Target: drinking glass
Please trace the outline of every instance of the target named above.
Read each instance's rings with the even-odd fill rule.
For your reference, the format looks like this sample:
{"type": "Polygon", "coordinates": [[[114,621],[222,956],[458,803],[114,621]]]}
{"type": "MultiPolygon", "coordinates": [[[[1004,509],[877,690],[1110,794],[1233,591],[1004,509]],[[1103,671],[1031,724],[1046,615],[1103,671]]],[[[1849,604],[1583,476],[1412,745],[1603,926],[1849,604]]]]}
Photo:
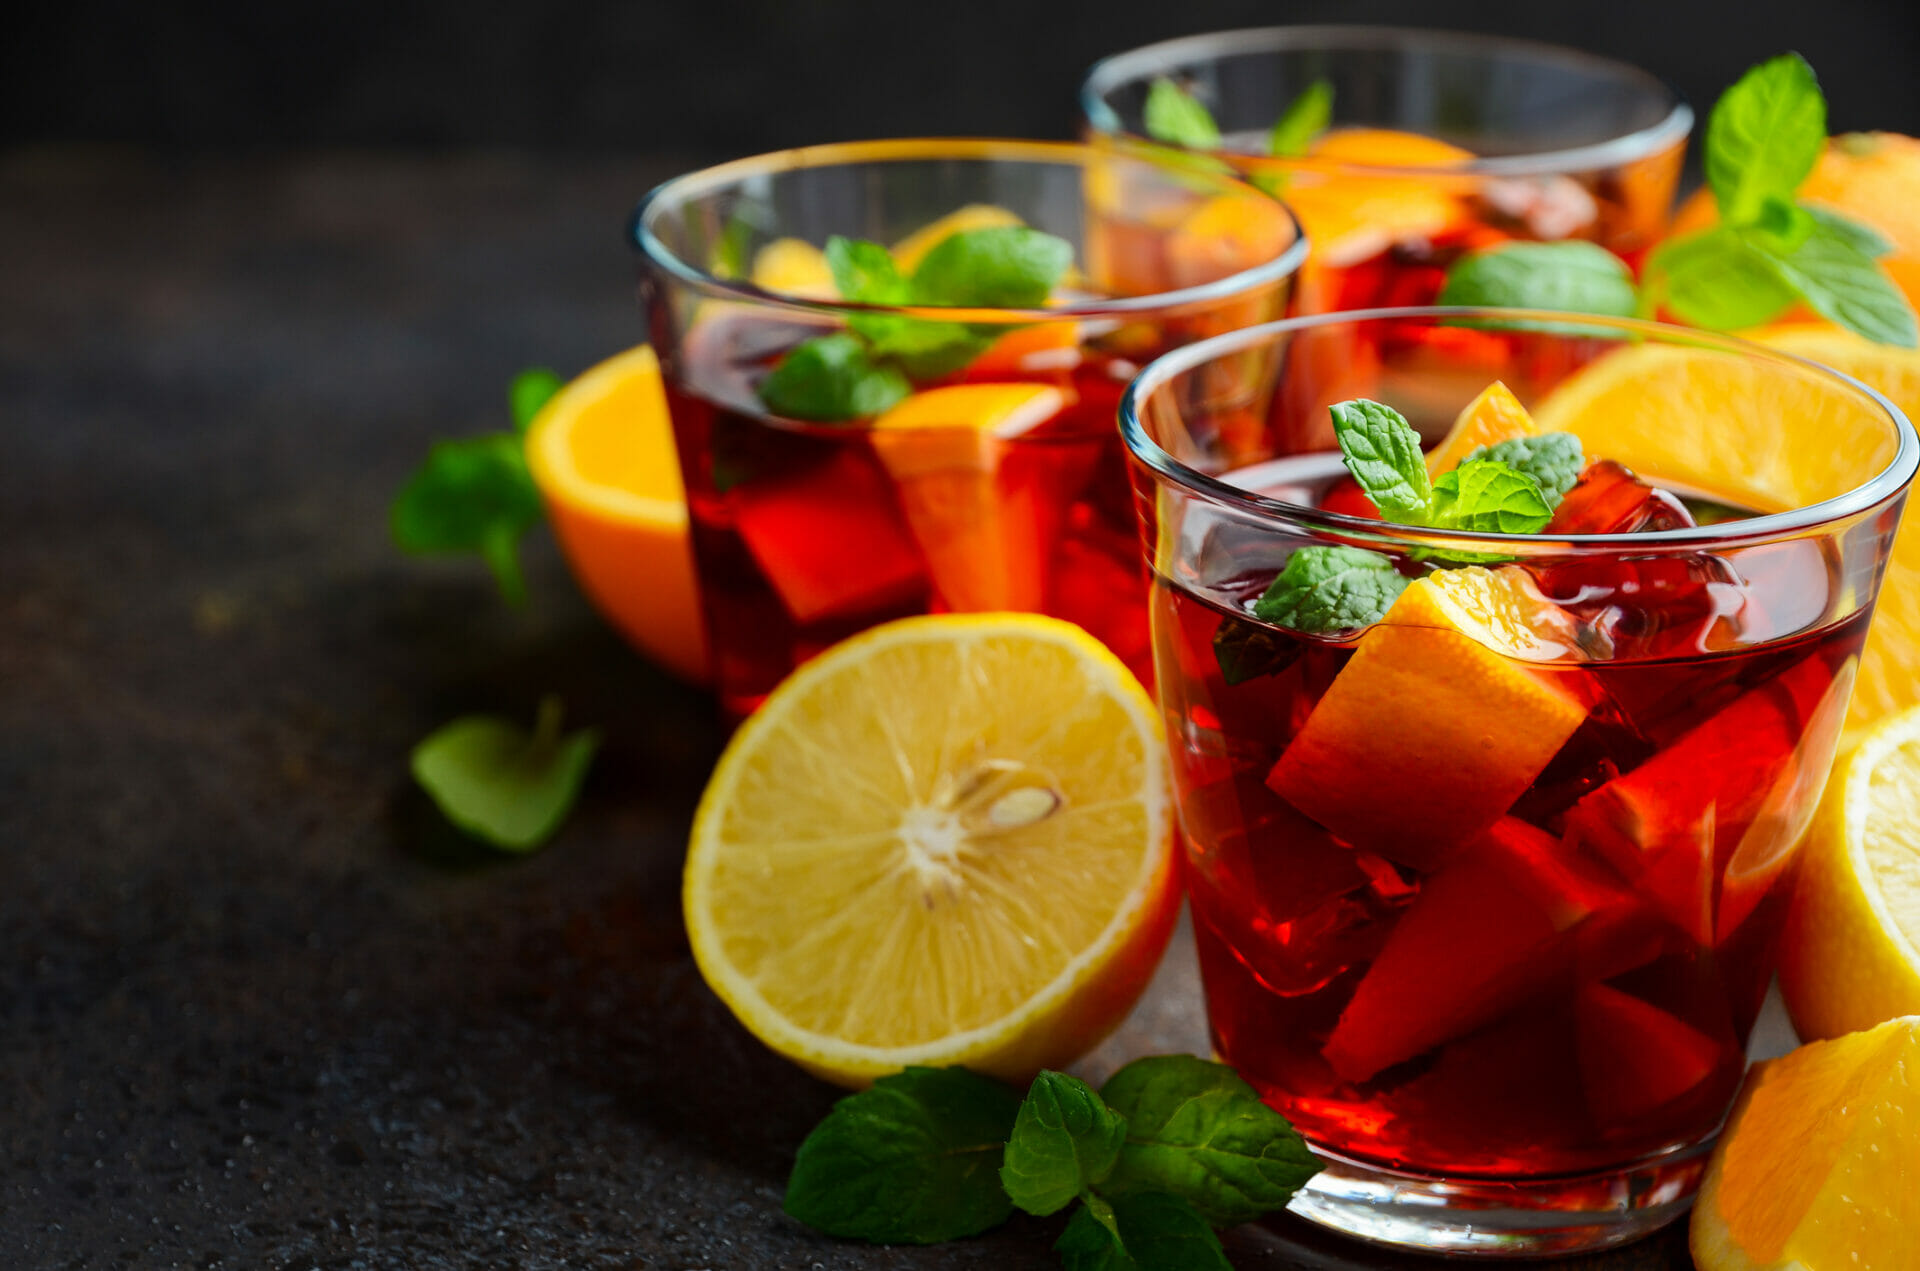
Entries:
{"type": "Polygon", "coordinates": [[[1300,310],[1307,313],[1436,303],[1449,265],[1464,253],[1513,240],[1590,240],[1636,267],[1667,226],[1693,112],[1672,88],[1638,68],[1571,49],[1488,35],[1359,26],[1284,26],[1200,35],[1153,44],[1105,59],[1092,68],[1080,94],[1089,137],[1146,140],[1145,106],[1155,80],[1172,80],[1210,109],[1222,135],[1220,155],[1287,199],[1315,246],[1301,283],[1300,310]],[[1269,135],[1287,107],[1317,83],[1331,90],[1331,128],[1301,155],[1273,155],[1269,135]]]}
{"type": "Polygon", "coordinates": [[[1173,156],[1014,141],[929,138],[822,146],[745,159],[675,179],[650,192],[632,218],[652,341],[660,357],[690,511],[692,541],[723,708],[743,716],[794,666],[846,635],[887,619],[921,612],[1019,610],[1049,613],[1083,625],[1144,675],[1150,664],[1131,495],[1114,419],[1124,385],[1152,357],[1201,337],[1284,316],[1306,244],[1284,206],[1236,178],[1173,156]],[[823,252],[834,235],[889,246],[899,276],[919,278],[949,235],[1020,225],[1069,243],[1073,261],[1050,296],[1016,308],[853,302],[842,298],[823,252]],[[802,418],[768,387],[775,371],[824,348],[891,367],[892,387],[849,400],[837,418],[802,418]]]}
{"type": "Polygon", "coordinates": [[[1196,343],[1148,366],[1121,405],[1152,577],[1151,636],[1186,845],[1188,887],[1213,1045],[1327,1160],[1292,1206],[1306,1217],[1372,1240],[1443,1252],[1555,1253],[1627,1241],[1672,1218],[1686,1206],[1745,1068],[1745,1046],[1770,979],[1802,837],[1828,774],[1889,545],[1920,453],[1913,427],[1884,397],[1836,372],[1740,341],[1658,324],[1513,311],[1427,308],[1297,318],[1196,343]],[[1545,429],[1569,428],[1584,444],[1584,468],[1540,534],[1472,534],[1387,523],[1363,511],[1325,420],[1329,403],[1360,395],[1398,409],[1431,446],[1489,380],[1505,382],[1545,429]],[[1312,633],[1262,597],[1298,551],[1360,548],[1407,587],[1372,625],[1312,633]],[[1356,383],[1340,359],[1358,341],[1382,351],[1370,381],[1356,383]],[[1691,413],[1673,408],[1672,384],[1689,384],[1691,413]]]}

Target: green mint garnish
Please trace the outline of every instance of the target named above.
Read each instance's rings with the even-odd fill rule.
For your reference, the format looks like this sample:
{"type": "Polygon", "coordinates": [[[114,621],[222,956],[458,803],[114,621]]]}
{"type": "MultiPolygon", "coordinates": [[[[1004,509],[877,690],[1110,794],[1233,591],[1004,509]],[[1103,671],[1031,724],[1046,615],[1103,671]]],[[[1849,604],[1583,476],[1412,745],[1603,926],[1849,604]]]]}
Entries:
{"type": "Polygon", "coordinates": [[[1461,257],[1449,270],[1436,303],[1444,305],[1527,308],[1627,317],[1637,314],[1640,300],[1630,272],[1621,260],[1600,246],[1582,240],[1547,243],[1516,242],[1461,257]]]}
{"type": "Polygon", "coordinates": [[[1147,134],[1156,140],[1196,150],[1216,150],[1223,140],[1220,131],[1209,110],[1189,92],[1173,80],[1161,76],[1151,83],[1143,110],[1143,122],[1147,134]]]}
{"type": "Polygon", "coordinates": [[[1290,667],[1304,651],[1299,641],[1254,622],[1228,616],[1223,618],[1212,640],[1214,654],[1226,684],[1233,686],[1261,676],[1276,674],[1290,667]]]}
{"type": "Polygon", "coordinates": [[[514,430],[520,434],[525,434],[539,411],[564,385],[564,380],[550,368],[538,367],[523,370],[514,377],[509,386],[509,401],[514,430]]]}
{"type": "Polygon", "coordinates": [[[1312,143],[1330,126],[1334,91],[1331,82],[1325,79],[1316,79],[1291,102],[1270,130],[1268,141],[1269,154],[1279,157],[1297,157],[1306,155],[1312,143]]]}
{"type": "MultiPolygon", "coordinates": [[[[1380,621],[1409,583],[1395,567],[1392,559],[1384,554],[1342,545],[1310,545],[1295,550],[1280,573],[1254,606],[1254,617],[1270,625],[1311,634],[1329,634],[1360,629],[1380,621]]],[[[1232,666],[1244,679],[1265,672],[1249,668],[1238,648],[1232,666]]],[[[1229,659],[1223,657],[1217,636],[1214,649],[1225,673],[1229,671],[1229,659]]]]}
{"type": "Polygon", "coordinates": [[[1536,478],[1496,459],[1483,459],[1465,462],[1435,479],[1432,524],[1482,533],[1531,534],[1544,527],[1552,518],[1553,507],[1536,478]]]}
{"type": "Polygon", "coordinates": [[[1468,453],[1462,466],[1482,460],[1497,461],[1532,477],[1549,504],[1556,506],[1577,481],[1585,463],[1582,444],[1576,435],[1562,431],[1512,438],[1492,445],[1477,447],[1468,453]]]}
{"type": "Polygon", "coordinates": [[[1912,307],[1876,262],[1888,244],[1870,229],[1835,213],[1796,202],[1794,196],[1826,146],[1826,105],[1813,71],[1798,54],[1787,53],[1752,68],[1719,98],[1710,117],[1706,137],[1705,171],[1722,219],[1718,225],[1662,243],[1647,260],[1644,310],[1664,304],[1686,322],[1719,330],[1769,321],[1799,299],[1830,320],[1873,341],[1911,348],[1920,340],[1912,307]]]}
{"type": "Polygon", "coordinates": [[[931,1243],[976,1234],[1001,1224],[1013,1210],[997,1171],[1021,1102],[1004,1084],[957,1067],[941,1069],[911,1067],[898,1074],[878,1079],[870,1089],[841,1099],[800,1146],[783,1203],[786,1213],[828,1234],[883,1243],[931,1243]]]}
{"type": "Polygon", "coordinates": [[[1358,399],[1331,406],[1333,425],[1346,467],[1382,514],[1392,520],[1423,525],[1432,501],[1432,492],[1418,433],[1393,408],[1365,399],[1358,399]]]}
{"type": "Polygon", "coordinates": [[[1137,1059],[1114,1074],[1099,1092],[1109,1107],[1126,1119],[1127,1137],[1117,1162],[1101,1188],[1110,1199],[1141,1192],[1166,1192],[1190,1202],[1210,1224],[1222,1226],[1250,1221],[1279,1208],[1319,1169],[1319,1164],[1283,1116],[1262,1102],[1256,1092],[1229,1067],[1180,1054],[1137,1059]]]}
{"type": "Polygon", "coordinates": [[[412,749],[411,772],[451,822],[497,847],[519,852],[532,850],[552,835],[572,807],[600,740],[593,728],[561,734],[562,704],[557,696],[543,698],[532,734],[508,721],[488,715],[461,716],[435,731],[412,749]]]}
{"type": "Polygon", "coordinates": [[[772,412],[789,418],[831,423],[880,414],[909,395],[912,387],[899,369],[874,361],[866,341],[849,332],[838,332],[804,341],[790,350],[756,388],[760,399],[772,412]]]}
{"type": "Polygon", "coordinates": [[[909,297],[914,304],[985,308],[1036,308],[1042,306],[1073,260],[1073,246],[1062,238],[1023,226],[996,226],[954,233],[935,245],[920,262],[911,279],[909,297]]]}
{"type": "Polygon", "coordinates": [[[526,464],[520,436],[503,432],[433,443],[422,466],[413,473],[394,500],[389,515],[391,537],[401,549],[419,554],[478,553],[487,561],[503,597],[512,605],[524,605],[526,593],[517,553],[518,542],[525,532],[543,518],[541,501],[526,464]]]}
{"type": "Polygon", "coordinates": [[[1035,1080],[1020,1108],[1000,1171],[1001,1182],[1016,1207],[1042,1217],[1056,1212],[1106,1178],[1117,1160],[1126,1134],[1126,1124],[1087,1084],[1065,1074],[1043,1070],[1035,1080]]]}
{"type": "MultiPolygon", "coordinates": [[[[848,314],[848,330],[808,340],[793,348],[755,388],[763,404],[779,415],[818,422],[839,422],[867,417],[886,410],[912,392],[912,381],[935,379],[961,369],[986,349],[1006,327],[971,325],[886,312],[848,314]]],[[[1067,240],[1022,226],[999,226],[952,233],[929,251],[911,277],[902,276],[891,253],[879,243],[833,236],[824,250],[835,284],[843,299],[877,306],[920,305],[932,307],[1033,308],[1043,305],[1073,260],[1073,247],[1067,240]]]]}
{"type": "Polygon", "coordinates": [[[1232,1271],[1217,1236],[1204,1217],[1189,1202],[1170,1194],[1148,1192],[1106,1199],[1093,1195],[1076,1211],[1054,1246],[1067,1271],[1232,1271]]]}

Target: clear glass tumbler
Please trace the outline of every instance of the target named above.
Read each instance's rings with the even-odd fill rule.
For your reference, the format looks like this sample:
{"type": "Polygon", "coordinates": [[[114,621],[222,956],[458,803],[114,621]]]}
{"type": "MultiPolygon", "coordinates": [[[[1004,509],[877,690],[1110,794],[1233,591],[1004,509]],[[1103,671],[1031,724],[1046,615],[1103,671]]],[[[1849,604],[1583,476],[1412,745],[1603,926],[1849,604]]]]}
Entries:
{"type": "MultiPolygon", "coordinates": [[[[1214,1046],[1328,1161],[1293,1205],[1304,1216],[1370,1240],[1441,1252],[1556,1253],[1631,1240],[1684,1210],[1744,1071],[1746,1043],[1771,975],[1802,836],[1826,780],[1887,554],[1920,453],[1913,427],[1885,398],[1834,371],[1736,340],[1656,324],[1499,310],[1413,309],[1301,318],[1229,334],[1176,352],[1147,367],[1121,406],[1153,579],[1151,633],[1187,848],[1189,893],[1214,1046]],[[1444,471],[1461,450],[1436,443],[1491,381],[1503,381],[1542,431],[1571,433],[1582,445],[1547,524],[1524,536],[1385,522],[1345,467],[1326,420],[1331,403],[1365,397],[1402,413],[1444,471]],[[1364,384],[1341,361],[1357,341],[1382,351],[1364,384]]],[[[1465,417],[1523,435],[1522,416],[1479,406],[1465,417]]]]}
{"type": "Polygon", "coordinates": [[[1288,200],[1315,246],[1302,279],[1302,313],[1436,303],[1447,267],[1465,252],[1513,240],[1581,239],[1599,243],[1635,267],[1666,230],[1693,113],[1673,89],[1638,68],[1567,48],[1487,35],[1360,26],[1284,26],[1200,35],[1146,46],[1105,59],[1092,69],[1081,90],[1081,107],[1090,138],[1147,139],[1146,103],[1156,81],[1169,79],[1207,107],[1222,134],[1217,153],[1288,200]],[[1275,123],[1308,92],[1330,92],[1330,128],[1298,153],[1274,154],[1275,123]]]}
{"type": "Polygon", "coordinates": [[[1183,157],[1014,141],[933,139],[821,146],[742,160],[672,180],[647,195],[632,219],[652,340],[661,360],[691,516],[693,546],[723,708],[744,715],[795,665],[852,632],[893,617],[935,611],[1036,610],[1081,623],[1144,675],[1150,666],[1130,489],[1114,420],[1124,385],[1152,357],[1203,337],[1285,315],[1306,245],[1285,206],[1230,174],[1198,168],[1183,157]],[[1023,295],[1003,278],[1007,253],[1046,265],[1023,295]]]}

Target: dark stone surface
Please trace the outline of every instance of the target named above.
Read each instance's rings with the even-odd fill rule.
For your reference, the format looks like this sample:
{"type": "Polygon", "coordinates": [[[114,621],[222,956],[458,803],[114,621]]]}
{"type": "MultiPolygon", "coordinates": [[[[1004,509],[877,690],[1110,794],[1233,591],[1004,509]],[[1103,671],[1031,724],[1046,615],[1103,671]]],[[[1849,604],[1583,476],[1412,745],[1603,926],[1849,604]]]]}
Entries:
{"type": "MultiPolygon", "coordinates": [[[[503,426],[506,379],[534,361],[572,372],[640,338],[620,224],[633,198],[675,164],[328,158],[175,166],[104,154],[42,153],[0,160],[0,845],[0,1263],[7,1268],[1047,1268],[1056,1223],[1022,1219],[985,1238],[929,1249],[876,1249],[818,1238],[779,1213],[793,1148],[837,1095],[754,1044],[698,980],[679,925],[677,868],[692,804],[721,740],[708,701],[637,660],[584,607],[543,534],[529,553],[533,605],[508,611],[477,564],[403,559],[386,541],[385,504],[430,439],[503,426]],[[522,860],[485,853],[448,828],[405,776],[408,746],[440,722],[469,709],[530,713],[549,690],[608,738],[576,816],[547,850],[522,860]]],[[[1180,943],[1148,1001],[1088,1071],[1142,1051],[1201,1044],[1190,946],[1180,943]]],[[[1239,1267],[1360,1268],[1399,1265],[1361,1248],[1285,1225],[1227,1234],[1239,1267]]],[[[1685,1243],[1677,1230],[1621,1256],[1563,1267],[1681,1268],[1685,1243]]]]}

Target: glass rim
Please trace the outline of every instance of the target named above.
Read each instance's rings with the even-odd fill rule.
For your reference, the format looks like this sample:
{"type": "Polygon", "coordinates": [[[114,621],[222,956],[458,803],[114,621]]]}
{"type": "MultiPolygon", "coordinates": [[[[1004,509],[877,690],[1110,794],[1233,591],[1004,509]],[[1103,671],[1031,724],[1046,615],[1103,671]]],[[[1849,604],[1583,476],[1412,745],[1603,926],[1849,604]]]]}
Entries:
{"type": "Polygon", "coordinates": [[[1151,167],[1168,149],[1151,142],[1121,150],[1082,143],[970,137],[877,139],[792,148],[736,159],[669,178],[644,194],[628,218],[628,238],[644,259],[683,284],[713,297],[814,314],[895,313],[948,321],[1018,324],[1139,314],[1227,298],[1296,275],[1309,253],[1308,236],[1290,206],[1230,170],[1183,169],[1183,176],[1216,182],[1220,191],[1251,196],[1276,207],[1295,232],[1291,244],[1277,256],[1207,283],[1139,296],[1114,297],[1055,307],[1027,308],[981,308],[873,305],[836,299],[811,299],[762,289],[743,279],[725,279],[682,258],[655,235],[648,222],[652,210],[671,201],[698,197],[755,175],[930,158],[967,162],[1004,161],[1086,167],[1089,160],[1120,156],[1151,167]]]}
{"type": "MultiPolygon", "coordinates": [[[[1602,141],[1523,154],[1480,156],[1453,164],[1401,165],[1367,164],[1344,160],[1278,160],[1325,172],[1369,176],[1397,175],[1506,176],[1548,175],[1616,166],[1644,158],[1688,137],[1696,117],[1685,97],[1659,76],[1627,62],[1544,41],[1507,36],[1427,28],[1349,24],[1309,24],[1243,28],[1175,38],[1136,47],[1098,60],[1089,70],[1078,95],[1083,120],[1102,135],[1153,145],[1168,145],[1127,129],[1104,96],[1121,83],[1149,78],[1168,63],[1218,61],[1226,55],[1312,49],[1373,49],[1412,46],[1424,49],[1526,55],[1606,70],[1619,78],[1637,80],[1666,98],[1669,111],[1652,125],[1602,141]]],[[[1200,152],[1246,158],[1274,159],[1251,151],[1224,148],[1200,152]]]]}
{"type": "Polygon", "coordinates": [[[1902,410],[1879,391],[1853,377],[1812,360],[1735,337],[1666,323],[1544,310],[1462,306],[1423,306],[1348,311],[1285,319],[1236,330],[1172,350],[1145,366],[1123,392],[1118,411],[1120,433],[1130,455],[1156,475],[1218,506],[1320,532],[1410,546],[1442,544],[1457,548],[1494,544],[1505,554],[1525,557],[1584,549],[1635,550],[1747,545],[1781,540],[1870,511],[1904,491],[1920,468],[1920,434],[1902,410]],[[1148,434],[1138,414],[1141,403],[1176,376],[1206,363],[1303,330],[1349,323],[1448,318],[1537,323],[1549,328],[1541,334],[1574,335],[1565,328],[1583,326],[1669,345],[1683,343],[1795,366],[1860,393],[1892,421],[1898,448],[1885,468],[1847,491],[1805,506],[1710,525],[1623,534],[1511,534],[1430,528],[1335,513],[1258,494],[1183,464],[1148,434]]]}

